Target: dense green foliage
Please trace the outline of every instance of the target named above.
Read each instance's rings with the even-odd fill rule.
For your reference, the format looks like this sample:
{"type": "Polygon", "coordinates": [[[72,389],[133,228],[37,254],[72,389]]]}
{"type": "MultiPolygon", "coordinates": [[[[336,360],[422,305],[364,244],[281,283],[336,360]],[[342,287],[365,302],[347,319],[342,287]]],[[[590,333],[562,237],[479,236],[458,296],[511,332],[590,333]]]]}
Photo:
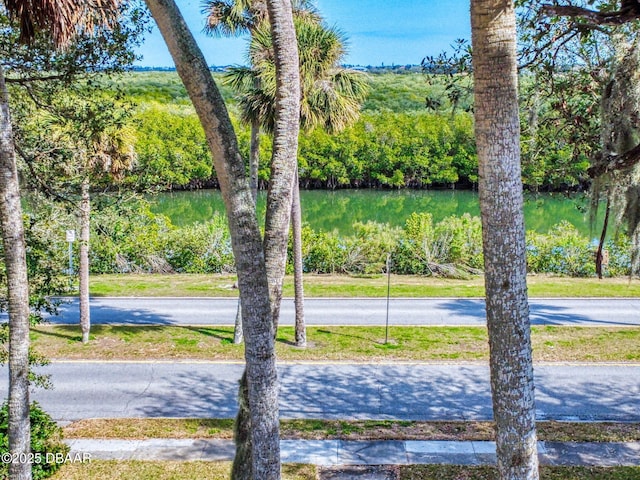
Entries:
{"type": "MultiPolygon", "coordinates": [[[[303,255],[305,271],[311,273],[375,274],[385,272],[388,255],[393,273],[454,277],[464,277],[483,269],[480,220],[469,215],[447,217],[436,223],[429,213],[413,213],[401,228],[374,222],[354,223],[352,235],[341,235],[336,232],[313,231],[308,225],[303,230],[303,255]]],[[[146,203],[131,203],[104,208],[94,214],[91,241],[91,267],[93,273],[120,273],[139,272],[222,273],[235,271],[226,219],[216,213],[210,221],[182,227],[174,226],[167,217],[151,213],[146,203]]],[[[545,234],[528,232],[527,243],[529,272],[585,277],[594,276],[595,245],[568,223],[561,222],[545,234]]],[[[607,242],[607,277],[629,274],[630,246],[625,236],[607,242]]],[[[59,231],[51,232],[47,250],[53,272],[60,274],[67,264],[67,245],[59,231]]],[[[56,216],[61,218],[65,214],[60,212],[56,216]]]]}
{"type": "MultiPolygon", "coordinates": [[[[34,402],[30,407],[31,441],[31,451],[33,455],[32,476],[34,480],[49,478],[64,464],[64,460],[69,451],[69,447],[62,441],[62,430],[40,406],[34,402]]],[[[8,403],[5,402],[0,409],[0,454],[4,456],[9,454],[8,433],[8,403]]],[[[3,461],[0,465],[0,478],[8,478],[9,462],[3,461]]]]}
{"type": "Polygon", "coordinates": [[[212,174],[212,160],[200,122],[190,107],[182,107],[178,105],[162,105],[154,103],[139,111],[136,116],[137,130],[135,150],[138,156],[138,165],[129,181],[168,189],[174,185],[179,186],[197,183],[209,179],[212,174]]]}
{"type": "Polygon", "coordinates": [[[459,183],[475,183],[477,178],[472,123],[470,115],[460,115],[453,119],[423,112],[402,113],[381,112],[366,114],[353,126],[338,134],[330,135],[321,130],[314,130],[300,139],[300,178],[302,185],[334,188],[338,186],[347,187],[421,187],[433,184],[440,185],[459,183]]]}
{"type": "MultiPolygon", "coordinates": [[[[360,120],[340,133],[330,134],[318,128],[301,134],[299,155],[301,186],[308,188],[342,188],[347,187],[420,188],[456,185],[464,187],[474,185],[478,179],[472,118],[467,105],[458,106],[455,115],[451,113],[452,106],[442,81],[416,73],[402,75],[386,73],[369,76],[370,92],[364,104],[360,120]],[[427,99],[431,99],[431,109],[426,109],[427,99]],[[441,99],[434,110],[433,99],[441,99]]],[[[161,187],[198,187],[215,184],[203,134],[185,93],[174,72],[141,72],[127,75],[123,91],[125,96],[139,105],[136,119],[138,143],[136,148],[139,156],[136,179],[139,185],[161,187]]],[[[586,157],[576,163],[571,139],[549,125],[558,142],[534,145],[527,136],[523,137],[523,180],[526,187],[535,190],[553,190],[579,187],[585,183],[588,164],[586,157]]],[[[270,139],[264,135],[261,144],[260,180],[263,187],[269,176],[270,139]]],[[[236,125],[241,151],[248,158],[249,138],[248,127],[236,125]]],[[[234,119],[238,119],[238,103],[227,86],[222,89],[234,119]]],[[[523,108],[523,130],[528,130],[528,111],[523,108]]]]}

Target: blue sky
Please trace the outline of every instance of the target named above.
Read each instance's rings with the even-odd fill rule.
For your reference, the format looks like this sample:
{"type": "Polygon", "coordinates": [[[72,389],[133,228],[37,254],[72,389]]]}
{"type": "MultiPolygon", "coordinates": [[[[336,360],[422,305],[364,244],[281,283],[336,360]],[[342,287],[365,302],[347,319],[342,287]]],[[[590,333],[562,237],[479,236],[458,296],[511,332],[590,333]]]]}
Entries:
{"type": "MultiPolygon", "coordinates": [[[[347,64],[366,65],[418,64],[426,55],[436,55],[447,48],[458,38],[470,38],[469,0],[315,0],[318,8],[328,24],[339,28],[347,36],[347,64]]],[[[246,40],[242,38],[229,39],[208,37],[202,33],[203,17],[201,13],[201,0],[177,0],[178,5],[191,28],[210,65],[244,64],[244,53],[246,49],[246,40]]],[[[163,41],[154,24],[154,32],[147,35],[144,45],[137,52],[145,57],[136,64],[143,66],[174,66],[163,41]]]]}

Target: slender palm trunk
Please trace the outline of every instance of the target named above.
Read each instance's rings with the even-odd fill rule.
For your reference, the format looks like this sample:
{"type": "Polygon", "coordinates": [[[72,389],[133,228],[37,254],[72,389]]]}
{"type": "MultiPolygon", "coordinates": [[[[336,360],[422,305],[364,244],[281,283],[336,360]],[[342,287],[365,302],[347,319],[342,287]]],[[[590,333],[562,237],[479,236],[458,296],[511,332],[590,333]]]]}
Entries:
{"type": "Polygon", "coordinates": [[[82,334],[82,343],[88,343],[90,332],[90,310],[89,287],[89,254],[90,232],[90,186],[88,176],[82,180],[81,189],[81,197],[79,209],[80,231],[79,256],[79,290],[80,312],[80,322],[82,334]]]}
{"type": "MultiPolygon", "coordinates": [[[[292,198],[292,187],[297,160],[300,107],[300,88],[298,52],[290,0],[268,0],[267,3],[273,39],[277,87],[271,173],[268,192],[265,225],[264,251],[272,316],[272,331],[275,339],[278,324],[282,294],[282,284],[285,271],[292,198]]],[[[255,447],[255,438],[261,433],[256,429],[255,420],[256,416],[269,416],[274,423],[279,423],[277,408],[269,410],[263,408],[255,409],[249,400],[249,412],[239,410],[237,424],[251,429],[253,446],[251,450],[253,469],[253,479],[280,478],[280,459],[272,457],[272,465],[260,473],[256,468],[256,457],[259,453],[255,447]],[[251,413],[251,422],[246,421],[243,417],[247,413],[251,413]]],[[[239,444],[234,463],[244,462],[250,459],[239,456],[247,449],[239,444]]],[[[241,382],[240,393],[240,406],[244,403],[242,395],[246,390],[241,382]]],[[[252,394],[251,383],[249,381],[247,391],[250,400],[252,394]]],[[[277,391],[274,391],[275,400],[277,404],[277,391]]],[[[255,152],[257,161],[258,152],[257,147],[255,152]]],[[[251,367],[247,363],[247,373],[251,367]]],[[[275,438],[274,442],[279,442],[279,438],[275,438]]],[[[246,480],[241,477],[237,479],[233,480],[246,480]]]]}
{"type": "Polygon", "coordinates": [[[234,336],[233,343],[237,345],[241,344],[243,341],[242,317],[242,308],[241,297],[239,296],[238,300],[237,309],[234,326],[234,336]]]}
{"type": "MultiPolygon", "coordinates": [[[[25,240],[18,178],[9,107],[9,101],[2,67],[0,66],[0,225],[2,236],[7,277],[9,325],[9,421],[8,429],[9,449],[12,458],[27,459],[30,452],[29,385],[29,300],[25,240]]],[[[30,463],[17,461],[10,463],[9,470],[10,478],[17,480],[30,480],[32,476],[30,463]]]]}
{"type": "Polygon", "coordinates": [[[533,373],[526,279],[526,267],[522,185],[521,181],[516,59],[516,35],[514,5],[510,0],[471,0],[475,105],[475,125],[479,164],[479,185],[485,265],[486,304],[490,352],[490,372],[494,415],[497,433],[497,459],[500,478],[504,480],[538,480],[538,464],[536,435],[533,373]]]}
{"type": "MultiPolygon", "coordinates": [[[[260,123],[258,119],[254,119],[251,125],[250,156],[249,161],[249,174],[250,187],[253,200],[257,212],[258,175],[259,166],[260,130],[260,123]]],[[[233,344],[241,344],[243,340],[242,319],[242,314],[241,301],[239,297],[238,301],[238,305],[234,328],[234,337],[233,344]]]]}
{"type": "Polygon", "coordinates": [[[266,215],[264,248],[266,260],[274,325],[274,331],[277,330],[282,294],[282,284],[285,272],[292,199],[292,188],[297,162],[298,139],[300,124],[300,85],[299,62],[296,37],[290,0],[267,0],[272,34],[276,72],[276,94],[275,123],[273,137],[273,151],[271,165],[271,177],[267,197],[267,211],[266,215]]]}
{"type": "MultiPolygon", "coordinates": [[[[242,158],[239,152],[236,138],[223,100],[213,80],[203,56],[176,5],[174,0],[145,0],[170,51],[180,76],[199,116],[211,151],[225,204],[238,275],[245,339],[245,346],[247,398],[250,412],[251,466],[251,478],[263,480],[276,480],[280,478],[280,444],[278,402],[278,377],[276,367],[274,319],[271,307],[267,259],[276,252],[263,246],[254,205],[242,158]]],[[[290,198],[294,167],[287,171],[287,162],[295,161],[295,155],[281,148],[290,142],[277,137],[274,142],[274,153],[272,164],[272,185],[285,185],[289,195],[272,203],[270,208],[287,212],[285,226],[281,231],[267,229],[265,241],[270,235],[285,237],[285,256],[287,229],[291,207],[290,198]]],[[[277,110],[294,111],[297,125],[300,97],[296,54],[294,78],[280,79],[279,85],[285,83],[284,94],[279,94],[277,110]]],[[[285,21],[288,13],[291,35],[280,37],[280,42],[296,50],[295,33],[291,16],[291,5],[285,0],[270,0],[269,13],[273,25],[285,21]]],[[[276,66],[283,50],[276,48],[276,66]]],[[[275,123],[290,119],[281,113],[275,123]]],[[[287,130],[287,134],[295,133],[294,144],[297,148],[297,131],[287,130]]],[[[274,217],[280,218],[279,211],[274,217]]],[[[284,254],[282,260],[284,272],[284,254]]]]}
{"type": "Polygon", "coordinates": [[[299,185],[298,174],[298,170],[296,169],[293,188],[293,192],[291,222],[293,239],[294,280],[295,316],[295,343],[297,347],[305,348],[307,344],[304,314],[304,296],[303,273],[302,248],[302,228],[301,209],[299,185]]]}
{"type": "Polygon", "coordinates": [[[260,132],[261,128],[259,119],[254,119],[251,124],[250,141],[250,157],[249,161],[250,181],[251,194],[257,209],[258,180],[260,156],[260,132]]]}

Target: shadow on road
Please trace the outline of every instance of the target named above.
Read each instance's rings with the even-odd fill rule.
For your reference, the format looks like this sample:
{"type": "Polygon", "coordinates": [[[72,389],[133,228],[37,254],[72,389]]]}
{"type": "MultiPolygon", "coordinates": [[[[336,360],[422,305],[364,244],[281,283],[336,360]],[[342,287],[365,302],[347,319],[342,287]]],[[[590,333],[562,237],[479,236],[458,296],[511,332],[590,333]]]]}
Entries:
{"type": "MultiPolygon", "coordinates": [[[[478,376],[475,368],[462,368],[455,379],[443,373],[431,372],[425,377],[425,371],[413,372],[406,366],[395,367],[368,365],[282,365],[279,369],[281,381],[280,404],[280,415],[284,418],[355,418],[420,420],[433,419],[467,419],[492,417],[489,387],[484,375],[478,376]]],[[[164,379],[167,383],[166,393],[159,396],[149,392],[146,404],[135,414],[154,417],[234,417],[237,410],[237,389],[242,367],[238,365],[237,380],[213,380],[214,376],[201,372],[177,375],[164,379]]]]}
{"type": "MultiPolygon", "coordinates": [[[[376,419],[421,420],[479,420],[493,418],[487,367],[476,365],[443,368],[427,365],[295,365],[286,364],[279,367],[281,381],[280,414],[283,418],[376,419]]],[[[620,387],[625,382],[618,377],[610,383],[608,372],[601,372],[593,378],[581,380],[572,369],[560,370],[554,367],[536,374],[537,410],[539,419],[640,421],[640,385],[632,390],[620,387]]],[[[221,368],[211,365],[211,375],[200,370],[164,378],[169,393],[159,396],[150,391],[143,407],[135,414],[156,417],[234,417],[237,409],[237,388],[242,369],[240,364],[231,379],[218,380],[213,369],[221,368]]]]}
{"type": "MultiPolygon", "coordinates": [[[[532,325],[562,325],[577,326],[587,324],[591,324],[619,326],[620,322],[603,320],[570,311],[570,308],[556,305],[547,304],[541,301],[530,302],[530,320],[532,325]]],[[[465,317],[479,320],[486,321],[486,313],[484,300],[471,299],[456,299],[441,303],[441,307],[451,312],[451,316],[460,317],[465,317]]]]}
{"type": "MultiPolygon", "coordinates": [[[[594,381],[589,377],[580,380],[570,373],[554,373],[543,370],[536,378],[536,401],[539,420],[554,419],[561,417],[566,420],[574,419],[584,421],[640,421],[640,385],[636,382],[635,386],[629,387],[629,383],[623,378],[614,378],[614,374],[608,375],[598,375],[599,381],[594,381]],[[545,379],[554,379],[552,388],[551,383],[545,379]]],[[[599,367],[590,367],[595,370],[599,367]]]]}
{"type": "Polygon", "coordinates": [[[161,377],[159,384],[161,390],[147,391],[141,404],[134,413],[139,416],[146,417],[157,417],[224,418],[234,418],[237,411],[237,398],[239,379],[242,373],[243,366],[237,365],[237,379],[220,379],[215,371],[220,365],[213,364],[206,366],[212,370],[210,376],[200,368],[196,371],[187,373],[181,373],[163,377],[160,371],[157,375],[161,377]]]}
{"type": "MultiPolygon", "coordinates": [[[[142,308],[119,308],[98,304],[91,303],[90,309],[91,325],[120,325],[124,324],[135,325],[173,325],[177,323],[169,315],[165,315],[142,308]]],[[[72,300],[63,302],[59,307],[59,315],[47,317],[45,322],[55,324],[79,324],[79,303],[77,299],[72,300]]]]}

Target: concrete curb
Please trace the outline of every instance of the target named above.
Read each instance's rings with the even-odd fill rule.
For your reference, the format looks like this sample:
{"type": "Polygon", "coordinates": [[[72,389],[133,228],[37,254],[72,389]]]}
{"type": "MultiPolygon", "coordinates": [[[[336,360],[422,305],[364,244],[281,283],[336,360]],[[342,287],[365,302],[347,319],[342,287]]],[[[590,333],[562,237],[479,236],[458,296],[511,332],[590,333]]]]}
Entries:
{"type": "MultiPolygon", "coordinates": [[[[495,442],[477,441],[354,441],[332,440],[281,440],[281,459],[287,463],[307,463],[322,466],[353,465],[457,464],[464,465],[491,465],[496,463],[495,442]]],[[[71,455],[94,460],[161,460],[188,461],[201,460],[214,461],[233,460],[234,446],[232,440],[204,439],[157,439],[135,440],[103,439],[71,439],[65,441],[71,447],[71,455]]],[[[541,465],[605,466],[640,466],[640,442],[599,443],[549,442],[539,442],[538,449],[541,465]]]]}

